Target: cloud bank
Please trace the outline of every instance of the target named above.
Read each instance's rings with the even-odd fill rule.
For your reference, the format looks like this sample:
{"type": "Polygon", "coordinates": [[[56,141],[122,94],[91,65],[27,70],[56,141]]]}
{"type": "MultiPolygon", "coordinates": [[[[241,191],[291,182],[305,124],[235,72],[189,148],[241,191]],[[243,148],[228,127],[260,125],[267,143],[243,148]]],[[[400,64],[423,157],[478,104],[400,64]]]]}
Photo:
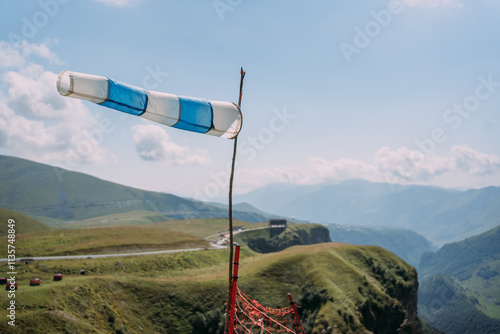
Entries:
{"type": "Polygon", "coordinates": [[[101,125],[87,108],[78,100],[61,97],[55,88],[57,74],[46,70],[43,66],[34,62],[33,58],[42,59],[50,63],[61,63],[48,44],[32,44],[25,42],[15,46],[0,40],[0,74],[1,78],[0,101],[0,147],[8,154],[20,156],[40,162],[59,165],[66,168],[72,169],[81,164],[100,164],[114,159],[113,155],[100,144],[99,140],[103,138],[95,134],[101,125]]]}
{"type": "Polygon", "coordinates": [[[271,183],[287,182],[301,184],[316,184],[324,182],[339,182],[345,180],[358,178],[376,182],[383,182],[399,184],[433,184],[441,177],[452,177],[456,175],[466,175],[485,180],[494,177],[500,180],[500,156],[478,152],[469,147],[465,146],[453,146],[447,156],[427,155],[418,150],[412,150],[406,147],[401,147],[394,150],[387,147],[383,147],[376,151],[371,162],[367,162],[347,158],[330,161],[320,157],[310,158],[304,166],[265,169],[265,170],[242,168],[240,172],[238,185],[242,192],[247,191],[271,183]]]}

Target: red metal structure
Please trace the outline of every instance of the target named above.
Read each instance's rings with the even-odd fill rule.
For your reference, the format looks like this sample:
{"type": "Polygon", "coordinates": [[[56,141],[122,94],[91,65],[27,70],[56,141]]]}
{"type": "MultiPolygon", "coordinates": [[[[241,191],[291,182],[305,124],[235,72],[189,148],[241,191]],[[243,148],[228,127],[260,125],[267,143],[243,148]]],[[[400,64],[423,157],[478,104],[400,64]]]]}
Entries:
{"type": "Polygon", "coordinates": [[[300,319],[295,302],[294,302],[292,297],[290,293],[288,295],[295,319],[294,323],[296,327],[296,332],[299,333],[299,328],[300,326],[301,333],[305,334],[305,332],[301,323],[300,319]]]}
{"type": "Polygon", "coordinates": [[[305,334],[299,315],[297,311],[297,307],[290,294],[288,294],[290,302],[290,306],[279,309],[275,309],[262,306],[256,301],[251,299],[239,290],[237,285],[239,268],[240,246],[235,244],[235,253],[231,283],[230,296],[228,301],[227,328],[227,334],[244,333],[262,333],[260,334],[270,333],[305,334]]]}
{"type": "Polygon", "coordinates": [[[235,253],[233,267],[232,285],[231,289],[230,300],[229,325],[228,323],[229,334],[233,334],[234,332],[234,328],[235,306],[236,296],[237,290],[237,286],[238,272],[239,264],[240,246],[237,244],[235,247],[235,253]]]}

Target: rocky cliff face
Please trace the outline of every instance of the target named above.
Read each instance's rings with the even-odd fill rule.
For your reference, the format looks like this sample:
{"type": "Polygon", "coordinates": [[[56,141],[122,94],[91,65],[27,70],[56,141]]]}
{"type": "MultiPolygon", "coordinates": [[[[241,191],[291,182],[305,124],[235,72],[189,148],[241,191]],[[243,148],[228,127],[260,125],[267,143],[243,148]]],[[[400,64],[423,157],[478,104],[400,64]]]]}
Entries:
{"type": "Polygon", "coordinates": [[[274,228],[255,231],[249,231],[244,234],[243,240],[247,243],[249,248],[260,253],[266,253],[277,252],[293,246],[302,245],[307,245],[328,242],[330,242],[329,230],[321,225],[305,224],[300,225],[293,225],[285,229],[274,228]]]}
{"type": "Polygon", "coordinates": [[[313,244],[329,242],[331,241],[329,233],[329,231],[326,227],[322,226],[317,226],[310,228],[309,231],[303,230],[297,230],[296,232],[300,238],[301,238],[304,243],[304,245],[309,245],[313,244]]]}

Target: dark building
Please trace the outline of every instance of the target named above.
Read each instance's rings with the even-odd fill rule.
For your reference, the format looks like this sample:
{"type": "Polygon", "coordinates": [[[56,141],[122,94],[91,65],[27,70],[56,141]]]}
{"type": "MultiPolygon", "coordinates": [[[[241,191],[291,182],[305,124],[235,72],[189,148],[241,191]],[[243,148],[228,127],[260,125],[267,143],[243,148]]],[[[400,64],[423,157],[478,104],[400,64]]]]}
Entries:
{"type": "Polygon", "coordinates": [[[286,230],[287,224],[287,220],[285,219],[270,219],[268,222],[269,227],[272,228],[285,228],[286,230]]]}
{"type": "Polygon", "coordinates": [[[268,226],[270,229],[270,236],[271,238],[282,233],[282,232],[286,230],[287,226],[287,220],[285,219],[270,219],[268,222],[268,226]]]}

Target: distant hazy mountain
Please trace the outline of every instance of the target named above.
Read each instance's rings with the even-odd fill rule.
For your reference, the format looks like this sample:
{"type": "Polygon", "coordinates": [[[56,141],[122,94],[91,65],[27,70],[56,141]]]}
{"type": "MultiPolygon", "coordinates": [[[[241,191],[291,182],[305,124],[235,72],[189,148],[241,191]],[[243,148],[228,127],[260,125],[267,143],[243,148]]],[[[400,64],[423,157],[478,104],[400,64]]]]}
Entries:
{"type": "MultiPolygon", "coordinates": [[[[227,217],[227,210],[197,201],[178,197],[170,194],[145,191],[102,180],[85,174],[64,170],[50,166],[14,157],[0,156],[0,206],[20,212],[49,224],[56,221],[73,221],[87,219],[111,214],[135,211],[153,211],[159,213],[168,219],[176,219],[222,217],[227,217]]],[[[237,210],[233,212],[235,218],[251,222],[267,221],[267,218],[257,213],[237,210]]]]}
{"type": "Polygon", "coordinates": [[[333,223],[345,225],[386,226],[412,229],[438,245],[460,240],[472,235],[481,233],[500,224],[500,187],[489,187],[476,190],[460,191],[428,186],[407,186],[376,183],[360,180],[351,180],[336,184],[330,184],[307,186],[287,184],[272,184],[243,195],[236,196],[235,201],[246,202],[262,210],[285,216],[294,216],[299,219],[305,219],[318,223],[333,223]]]}
{"type": "MultiPolygon", "coordinates": [[[[267,218],[267,219],[277,216],[263,211],[247,203],[243,202],[244,203],[239,203],[233,204],[233,210],[235,210],[243,212],[255,213],[262,216],[267,218]]],[[[219,208],[223,208],[223,209],[227,210],[228,206],[227,204],[223,204],[218,202],[207,202],[206,204],[219,208]]]]}
{"type": "Polygon", "coordinates": [[[455,278],[460,281],[464,281],[471,278],[481,268],[490,265],[491,262],[500,261],[500,226],[476,236],[470,237],[462,241],[448,244],[444,246],[435,253],[427,253],[423,256],[419,265],[419,274],[423,279],[437,274],[444,274],[455,278]]]}
{"type": "Polygon", "coordinates": [[[431,242],[419,234],[410,230],[397,228],[381,227],[374,228],[358,226],[351,226],[330,224],[326,226],[330,231],[330,236],[333,241],[361,245],[371,245],[383,247],[397,255],[413,266],[417,267],[423,253],[434,251],[435,249],[431,242]]]}
{"type": "Polygon", "coordinates": [[[433,326],[447,333],[500,333],[500,226],[482,234],[468,238],[462,241],[445,245],[437,253],[424,253],[418,270],[421,283],[419,291],[419,313],[433,326]]]}

